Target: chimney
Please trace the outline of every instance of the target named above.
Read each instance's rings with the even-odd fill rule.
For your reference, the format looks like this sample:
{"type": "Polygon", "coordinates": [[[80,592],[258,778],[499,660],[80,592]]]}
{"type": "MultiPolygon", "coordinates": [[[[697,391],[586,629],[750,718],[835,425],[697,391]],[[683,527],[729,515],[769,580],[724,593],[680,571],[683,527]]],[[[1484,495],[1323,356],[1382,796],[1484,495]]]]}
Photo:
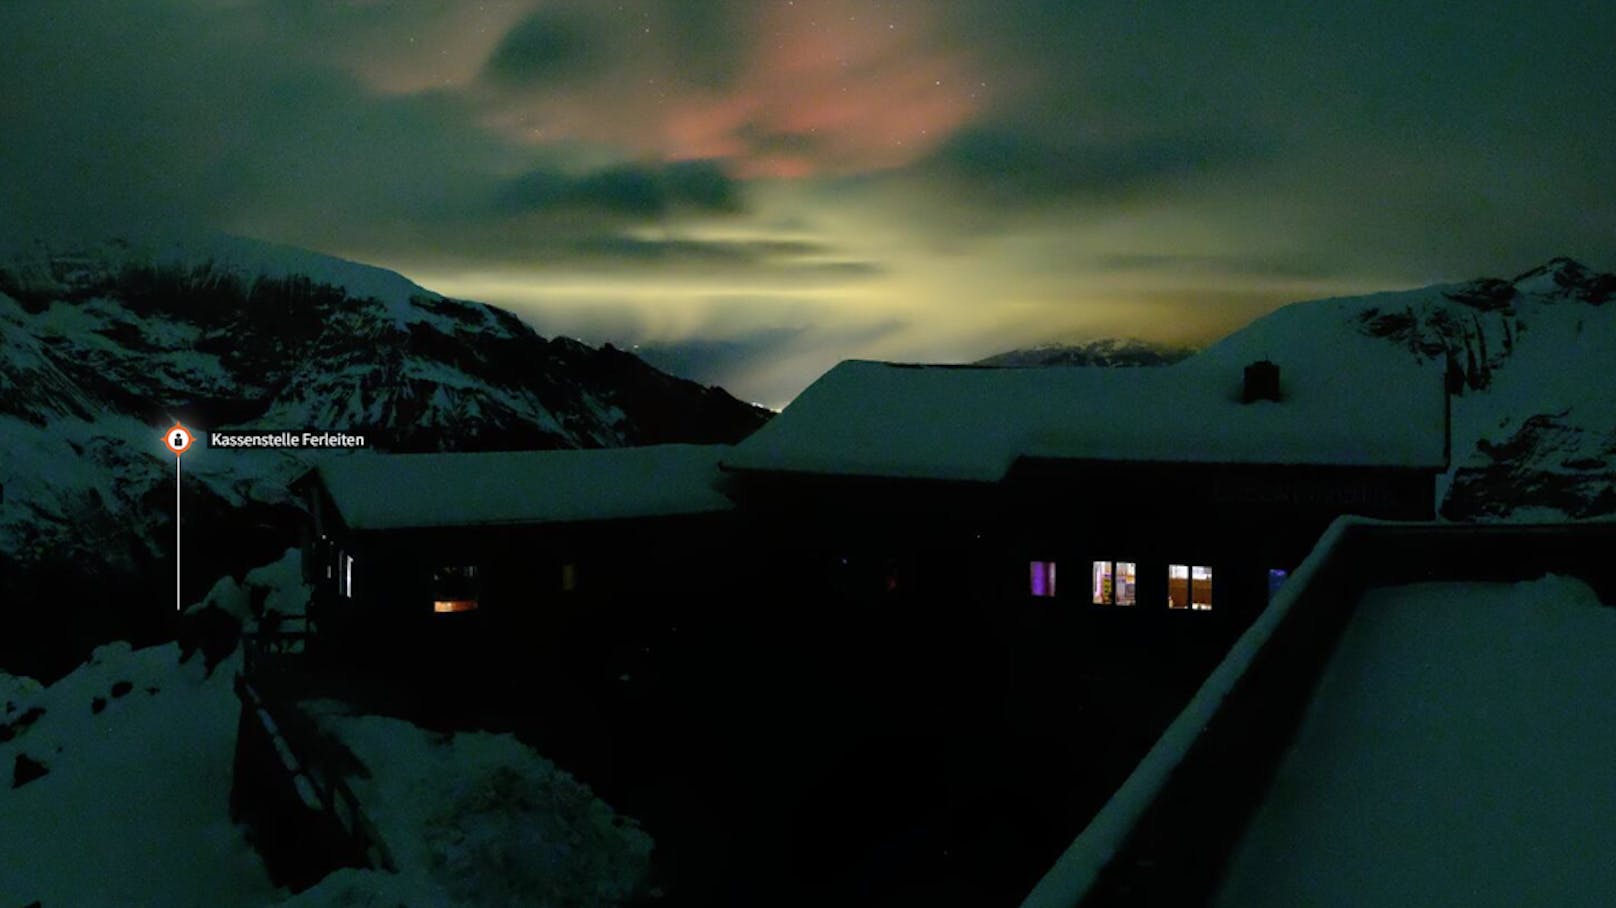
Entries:
{"type": "Polygon", "coordinates": [[[1242,403],[1249,403],[1258,400],[1280,401],[1280,371],[1278,365],[1267,359],[1252,363],[1245,367],[1242,403]]]}

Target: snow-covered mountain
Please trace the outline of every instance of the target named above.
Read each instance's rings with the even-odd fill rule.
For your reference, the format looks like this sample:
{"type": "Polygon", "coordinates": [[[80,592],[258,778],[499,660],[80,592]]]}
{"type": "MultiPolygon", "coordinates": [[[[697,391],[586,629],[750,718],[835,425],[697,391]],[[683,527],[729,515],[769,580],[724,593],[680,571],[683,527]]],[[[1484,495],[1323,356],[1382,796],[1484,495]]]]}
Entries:
{"type": "Polygon", "coordinates": [[[1373,354],[1396,348],[1415,361],[1445,365],[1452,397],[1452,465],[1443,485],[1442,516],[1457,520],[1586,519],[1616,517],[1616,372],[1616,304],[1616,275],[1596,273],[1570,259],[1558,258],[1509,280],[1496,279],[1294,304],[1269,314],[1197,355],[1239,361],[1271,357],[1283,367],[1286,358],[1307,358],[1314,351],[1360,345],[1373,354]]]}
{"type": "Polygon", "coordinates": [[[1195,352],[1192,348],[1161,344],[1130,338],[1106,338],[1078,343],[1051,343],[999,353],[977,361],[977,365],[1007,367],[1076,366],[1131,367],[1169,365],[1189,357],[1195,352]]]}
{"type": "MultiPolygon", "coordinates": [[[[223,429],[362,432],[373,447],[402,451],[560,448],[738,440],[767,419],[767,411],[739,402],[722,390],[668,376],[622,350],[542,337],[506,310],[429,293],[395,273],[292,248],[227,236],[156,242],[40,243],[0,250],[0,583],[8,601],[70,603],[112,616],[172,602],[175,463],[160,434],[178,419],[200,434],[223,429]]],[[[223,572],[258,564],[286,545],[293,516],[285,485],[308,464],[302,453],[212,449],[198,443],[182,459],[187,590],[200,593],[223,572]]],[[[23,629],[37,618],[19,614],[23,629]]]]}

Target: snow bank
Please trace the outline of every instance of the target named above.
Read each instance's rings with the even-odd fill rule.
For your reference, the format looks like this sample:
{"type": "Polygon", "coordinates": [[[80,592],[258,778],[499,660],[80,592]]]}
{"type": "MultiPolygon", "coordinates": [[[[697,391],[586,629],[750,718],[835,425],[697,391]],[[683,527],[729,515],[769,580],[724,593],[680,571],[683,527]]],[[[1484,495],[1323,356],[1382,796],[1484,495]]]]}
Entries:
{"type": "Polygon", "coordinates": [[[14,676],[0,671],[0,722],[6,722],[23,709],[21,704],[38,695],[44,689],[38,682],[31,678],[23,676],[14,676]]]}
{"type": "Polygon", "coordinates": [[[305,612],[310,589],[301,576],[301,550],[293,548],[287,550],[278,561],[249,570],[240,583],[230,576],[220,578],[201,601],[186,607],[185,614],[189,616],[213,608],[244,622],[257,617],[256,609],[287,615],[300,615],[305,612]]]}
{"type": "Polygon", "coordinates": [[[1603,606],[1582,582],[1554,576],[1521,584],[1428,584],[1371,591],[1361,602],[1323,676],[1291,749],[1230,864],[1221,905],[1608,905],[1616,888],[1616,766],[1616,659],[1616,609],[1603,606]]]}
{"type": "Polygon", "coordinates": [[[197,614],[208,609],[216,609],[242,622],[251,618],[249,593],[242,585],[237,583],[233,577],[227,576],[220,578],[201,601],[188,606],[183,613],[188,616],[197,614]]]}
{"type": "Polygon", "coordinates": [[[305,614],[311,589],[303,580],[301,554],[299,549],[293,548],[287,550],[278,561],[250,570],[244,577],[244,585],[250,595],[255,591],[264,590],[263,608],[265,612],[289,616],[305,614]]]}
{"type": "MultiPolygon", "coordinates": [[[[351,783],[401,869],[398,874],[344,869],[294,898],[274,886],[242,831],[229,820],[229,798],[239,704],[231,685],[241,656],[232,654],[208,672],[200,659],[181,663],[177,644],[135,651],[119,642],[97,649],[87,663],[49,687],[0,672],[0,898],[5,904],[217,906],[397,906],[613,905],[640,893],[653,842],[633,821],[618,816],[579,782],[509,736],[485,734],[436,735],[395,719],[347,715],[336,704],[314,704],[320,722],[349,746],[371,774],[351,783]],[[20,758],[30,779],[12,788],[12,773],[20,758]]],[[[240,619],[258,594],[266,611],[300,611],[302,582],[295,550],[273,564],[250,571],[242,583],[222,579],[192,613],[215,607],[240,619]]]]}
{"type": "Polygon", "coordinates": [[[353,751],[371,775],[350,781],[400,868],[397,875],[374,871],[339,872],[286,904],[304,907],[371,903],[376,893],[408,894],[409,903],[481,906],[556,905],[611,905],[626,901],[640,889],[649,865],[652,840],[631,820],[618,816],[586,787],[510,736],[482,733],[436,734],[392,718],[344,715],[340,705],[326,703],[319,710],[321,723],[353,751]]]}
{"type": "Polygon", "coordinates": [[[304,615],[311,591],[301,577],[301,552],[290,548],[278,561],[249,571],[240,583],[227,575],[216,582],[203,600],[186,607],[178,633],[178,641],[183,658],[189,659],[195,651],[201,650],[208,671],[237,648],[243,629],[251,630],[259,626],[278,624],[281,617],[304,615]]]}
{"type": "Polygon", "coordinates": [[[15,701],[16,712],[0,719],[8,722],[33,709],[44,710],[0,747],[0,891],[7,904],[216,906],[268,904],[277,895],[256,855],[227,815],[238,706],[230,684],[233,663],[207,677],[198,663],[180,665],[174,644],[133,651],[126,643],[99,647],[86,664],[48,687],[0,677],[0,700],[15,701]],[[46,774],[13,789],[12,769],[20,756],[45,766],[46,774]]]}

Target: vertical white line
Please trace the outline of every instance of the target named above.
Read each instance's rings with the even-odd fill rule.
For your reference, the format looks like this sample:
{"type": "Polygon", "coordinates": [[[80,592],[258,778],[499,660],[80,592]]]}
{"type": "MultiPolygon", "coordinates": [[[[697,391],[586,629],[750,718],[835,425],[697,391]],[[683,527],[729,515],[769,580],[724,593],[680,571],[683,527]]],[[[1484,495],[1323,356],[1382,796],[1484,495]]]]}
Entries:
{"type": "Polygon", "coordinates": [[[180,522],[181,518],[180,509],[181,502],[180,497],[180,456],[176,454],[176,589],[176,611],[182,610],[181,595],[181,573],[180,568],[181,546],[180,522]]]}

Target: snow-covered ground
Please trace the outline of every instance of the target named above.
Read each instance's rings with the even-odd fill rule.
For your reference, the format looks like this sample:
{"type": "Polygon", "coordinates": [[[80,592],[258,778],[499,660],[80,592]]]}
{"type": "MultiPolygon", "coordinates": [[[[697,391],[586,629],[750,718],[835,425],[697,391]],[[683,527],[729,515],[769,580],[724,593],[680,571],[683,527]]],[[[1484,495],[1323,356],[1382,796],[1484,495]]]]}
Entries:
{"type": "Polygon", "coordinates": [[[1375,590],[1364,597],[1327,668],[1295,740],[1244,839],[1236,850],[1218,903],[1233,906],[1286,905],[1610,905],[1616,892],[1616,673],[1616,609],[1602,605],[1582,582],[1553,576],[1520,584],[1432,584],[1375,590]]]}
{"type": "Polygon", "coordinates": [[[0,893],[7,904],[216,906],[222,904],[265,905],[278,896],[259,859],[227,814],[238,707],[230,682],[238,656],[222,663],[206,677],[199,658],[181,666],[175,644],[133,651],[124,643],[99,648],[90,661],[46,689],[0,676],[2,722],[13,722],[36,707],[45,712],[0,747],[0,893]],[[20,756],[45,764],[48,774],[13,789],[12,773],[20,756]]]}
{"type": "Polygon", "coordinates": [[[615,905],[637,893],[648,871],[652,841],[632,820],[618,816],[579,782],[510,736],[483,733],[435,734],[392,718],[348,714],[341,704],[325,703],[318,710],[322,727],[343,742],[373,774],[350,782],[399,867],[399,872],[342,870],[286,904],[300,908],[378,904],[393,905],[405,894],[407,904],[502,908],[506,906],[615,905]]]}
{"type": "MultiPolygon", "coordinates": [[[[182,664],[176,643],[134,651],[122,643],[98,648],[90,661],[50,686],[0,673],[0,891],[0,904],[59,906],[384,906],[614,905],[638,891],[648,870],[652,839],[552,763],[509,736],[480,733],[436,734],[395,719],[350,714],[341,704],[319,703],[320,722],[351,749],[370,774],[351,782],[391,852],[399,872],[343,870],[296,897],[273,884],[244,833],[228,816],[239,702],[231,686],[241,655],[228,656],[208,675],[199,655],[182,664]]],[[[280,561],[215,586],[206,603],[246,620],[260,587],[265,609],[287,613],[301,611],[295,551],[280,561]]]]}

